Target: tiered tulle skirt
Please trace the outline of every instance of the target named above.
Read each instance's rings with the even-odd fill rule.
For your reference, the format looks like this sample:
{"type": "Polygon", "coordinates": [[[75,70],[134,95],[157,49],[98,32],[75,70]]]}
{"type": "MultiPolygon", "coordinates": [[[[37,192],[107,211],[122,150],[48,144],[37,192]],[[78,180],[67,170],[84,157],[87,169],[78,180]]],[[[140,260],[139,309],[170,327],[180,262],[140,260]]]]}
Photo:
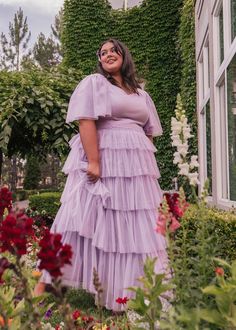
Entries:
{"type": "MultiPolygon", "coordinates": [[[[124,308],[116,303],[116,298],[125,296],[132,297],[132,292],[126,289],[131,286],[139,285],[138,279],[143,273],[143,264],[147,256],[158,258],[156,266],[156,272],[165,272],[167,265],[166,243],[164,238],[155,231],[157,217],[158,213],[157,209],[162,199],[162,193],[158,183],[159,172],[154,155],[155,147],[146,136],[141,127],[136,126],[132,128],[107,128],[98,130],[101,168],[101,179],[94,184],[88,182],[86,173],[87,163],[85,154],[81,143],[79,134],[73,137],[70,143],[71,151],[65,164],[63,170],[68,176],[65,188],[61,198],[62,203],[51,230],[62,233],[63,243],[71,244],[73,251],[72,265],[64,267],[63,283],[73,287],[81,287],[95,294],[93,283],[93,267],[97,270],[103,289],[103,304],[109,309],[118,311],[124,308]]],[[[41,277],[42,282],[50,283],[50,277],[45,271],[41,277]]]]}

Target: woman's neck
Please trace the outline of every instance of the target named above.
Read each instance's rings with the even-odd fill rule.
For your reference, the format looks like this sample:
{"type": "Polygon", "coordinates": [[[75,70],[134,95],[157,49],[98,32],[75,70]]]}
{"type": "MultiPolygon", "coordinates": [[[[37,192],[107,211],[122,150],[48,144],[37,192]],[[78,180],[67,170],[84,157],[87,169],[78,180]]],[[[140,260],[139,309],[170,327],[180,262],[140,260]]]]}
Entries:
{"type": "Polygon", "coordinates": [[[117,80],[115,81],[121,86],[119,87],[123,87],[123,80],[121,75],[120,72],[118,73],[112,74],[113,79],[117,80]]]}

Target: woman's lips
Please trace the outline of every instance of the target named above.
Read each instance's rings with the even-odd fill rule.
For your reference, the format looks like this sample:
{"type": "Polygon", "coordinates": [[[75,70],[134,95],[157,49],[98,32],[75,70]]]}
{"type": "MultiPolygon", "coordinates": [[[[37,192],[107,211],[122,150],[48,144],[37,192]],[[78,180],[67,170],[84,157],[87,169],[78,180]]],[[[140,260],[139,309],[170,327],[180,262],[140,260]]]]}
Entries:
{"type": "Polygon", "coordinates": [[[111,59],[106,62],[109,64],[111,64],[115,62],[115,60],[111,59]]]}

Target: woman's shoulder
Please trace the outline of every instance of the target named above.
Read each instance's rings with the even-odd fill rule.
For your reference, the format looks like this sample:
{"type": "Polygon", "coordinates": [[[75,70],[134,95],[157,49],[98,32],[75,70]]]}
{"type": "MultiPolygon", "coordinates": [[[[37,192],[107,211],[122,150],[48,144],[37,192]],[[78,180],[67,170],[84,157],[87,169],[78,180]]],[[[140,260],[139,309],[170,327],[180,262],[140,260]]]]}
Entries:
{"type": "Polygon", "coordinates": [[[94,73],[89,75],[88,75],[81,80],[81,82],[88,81],[107,81],[107,80],[102,74],[98,73],[94,73]]]}
{"type": "Polygon", "coordinates": [[[146,98],[150,97],[148,93],[148,92],[141,88],[138,88],[138,91],[139,95],[140,95],[146,98]]]}

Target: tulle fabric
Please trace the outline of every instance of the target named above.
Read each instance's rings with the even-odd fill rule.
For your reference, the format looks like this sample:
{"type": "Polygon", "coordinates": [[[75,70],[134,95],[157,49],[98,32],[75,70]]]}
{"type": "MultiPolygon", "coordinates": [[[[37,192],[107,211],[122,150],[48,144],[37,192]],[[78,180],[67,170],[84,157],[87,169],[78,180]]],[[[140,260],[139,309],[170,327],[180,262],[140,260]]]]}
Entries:
{"type": "MultiPolygon", "coordinates": [[[[157,257],[156,272],[166,272],[168,261],[165,238],[155,232],[159,206],[162,199],[162,192],[158,183],[160,175],[154,154],[156,148],[145,134],[156,135],[161,134],[161,128],[155,107],[147,93],[140,91],[145,103],[149,108],[143,111],[149,111],[148,121],[141,125],[131,121],[113,120],[112,115],[112,100],[108,83],[103,76],[97,74],[86,77],[78,86],[71,98],[67,118],[67,122],[84,118],[88,118],[96,120],[98,136],[101,171],[101,177],[94,185],[88,181],[86,170],[88,165],[79,134],[75,135],[70,142],[71,150],[62,170],[68,175],[67,181],[61,199],[61,206],[54,221],[51,232],[61,232],[63,243],[72,245],[73,255],[72,265],[64,267],[62,280],[64,284],[74,287],[81,287],[95,294],[92,275],[94,267],[97,271],[103,287],[103,305],[118,312],[125,307],[116,303],[116,298],[125,296],[132,297],[133,293],[126,289],[131,286],[140,285],[137,280],[143,273],[143,264],[147,257],[157,257]]],[[[41,278],[42,282],[51,283],[51,277],[45,270],[41,278]]]]}
{"type": "MultiPolygon", "coordinates": [[[[111,84],[102,74],[92,74],[83,79],[77,86],[70,99],[67,115],[66,122],[67,123],[82,119],[92,119],[97,120],[100,118],[112,118],[114,109],[111,108],[113,107],[111,94],[115,92],[111,88],[111,84]]],[[[143,128],[146,134],[152,136],[157,136],[162,135],[162,129],[159,117],[154,103],[150,96],[146,91],[139,89],[140,98],[145,100],[145,106],[143,110],[148,112],[148,120],[143,123],[139,123],[143,128]]],[[[132,102],[132,96],[125,101],[132,102]]],[[[124,110],[124,115],[122,116],[128,117],[124,110]]],[[[139,122],[138,117],[136,122],[139,122]]]]}

